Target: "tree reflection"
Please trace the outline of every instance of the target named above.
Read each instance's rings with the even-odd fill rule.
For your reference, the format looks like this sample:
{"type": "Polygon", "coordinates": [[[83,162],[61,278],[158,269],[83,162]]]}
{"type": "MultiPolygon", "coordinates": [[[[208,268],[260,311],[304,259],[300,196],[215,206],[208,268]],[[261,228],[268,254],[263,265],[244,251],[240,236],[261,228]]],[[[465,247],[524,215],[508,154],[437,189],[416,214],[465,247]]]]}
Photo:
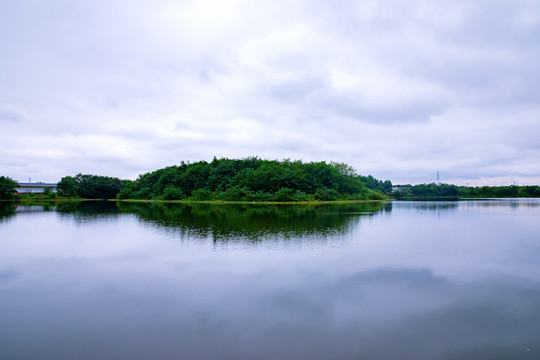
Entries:
{"type": "Polygon", "coordinates": [[[14,203],[10,202],[0,202],[0,222],[3,222],[14,216],[16,212],[15,211],[16,207],[14,203]]]}
{"type": "Polygon", "coordinates": [[[184,237],[211,238],[214,242],[249,241],[259,241],[272,238],[278,238],[282,239],[314,236],[323,237],[345,234],[360,216],[370,216],[382,211],[390,211],[392,205],[381,203],[356,203],[333,205],[269,205],[247,204],[198,204],[136,203],[118,202],[118,208],[125,213],[134,213],[141,219],[156,226],[172,229],[184,237]]]}

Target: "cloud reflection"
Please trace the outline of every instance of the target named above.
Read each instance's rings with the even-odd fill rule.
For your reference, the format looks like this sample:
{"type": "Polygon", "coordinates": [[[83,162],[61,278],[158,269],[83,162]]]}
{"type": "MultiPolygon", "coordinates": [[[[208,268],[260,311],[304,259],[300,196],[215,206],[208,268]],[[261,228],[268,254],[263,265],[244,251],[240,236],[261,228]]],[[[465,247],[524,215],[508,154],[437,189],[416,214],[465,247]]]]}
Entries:
{"type": "MultiPolygon", "coordinates": [[[[31,358],[38,355],[37,348],[59,359],[75,356],[81,360],[107,357],[144,359],[154,353],[154,358],[241,359],[416,359],[499,359],[503,353],[513,359],[529,359],[525,346],[537,350],[540,345],[536,336],[540,331],[540,287],[536,284],[517,279],[491,282],[481,281],[465,285],[434,274],[428,269],[402,268],[373,268],[332,280],[313,273],[305,274],[294,284],[284,284],[278,277],[261,279],[241,274],[218,274],[222,269],[216,268],[213,275],[165,280],[149,275],[135,279],[126,274],[115,280],[100,279],[97,285],[79,286],[77,291],[64,291],[39,284],[19,292],[4,292],[2,305],[16,311],[5,314],[0,334],[6,341],[0,353],[11,358],[31,358]],[[23,298],[38,295],[48,312],[42,314],[23,298]],[[10,330],[9,325],[24,324],[26,348],[21,347],[17,333],[10,330]],[[69,342],[62,341],[68,335],[69,342]]],[[[65,276],[63,282],[80,281],[82,275],[76,271],[65,276]]],[[[93,276],[101,277],[107,274],[97,272],[93,276]]]]}
{"type": "Polygon", "coordinates": [[[379,359],[441,360],[460,359],[530,359],[540,348],[540,286],[538,270],[537,206],[514,207],[514,203],[494,200],[434,205],[426,202],[381,204],[345,204],[341,206],[248,206],[152,204],[106,202],[57,205],[56,212],[36,212],[34,207],[23,207],[0,227],[0,310],[0,357],[10,359],[98,359],[102,358],[155,359],[379,359]],[[258,247],[253,244],[273,242],[272,233],[283,238],[283,243],[318,244],[348,237],[349,241],[345,246],[258,247]],[[197,246],[207,237],[225,245],[245,235],[250,240],[237,247],[197,246]],[[418,215],[417,209],[442,217],[418,215]],[[186,236],[186,243],[168,240],[186,236]]]}

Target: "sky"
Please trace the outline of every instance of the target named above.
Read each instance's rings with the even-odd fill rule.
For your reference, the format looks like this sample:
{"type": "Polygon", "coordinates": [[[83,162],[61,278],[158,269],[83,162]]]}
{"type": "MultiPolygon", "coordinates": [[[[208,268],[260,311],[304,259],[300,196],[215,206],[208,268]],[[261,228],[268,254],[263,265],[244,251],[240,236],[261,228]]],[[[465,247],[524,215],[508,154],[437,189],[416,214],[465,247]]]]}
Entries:
{"type": "Polygon", "coordinates": [[[133,179],[142,173],[189,161],[256,156],[265,159],[346,162],[360,173],[398,184],[435,183],[438,171],[441,182],[474,185],[540,184],[540,2],[535,0],[490,1],[368,0],[361,1],[207,0],[187,1],[89,0],[0,0],[0,174],[21,181],[57,182],[64,176],[82,173],[133,179]]]}

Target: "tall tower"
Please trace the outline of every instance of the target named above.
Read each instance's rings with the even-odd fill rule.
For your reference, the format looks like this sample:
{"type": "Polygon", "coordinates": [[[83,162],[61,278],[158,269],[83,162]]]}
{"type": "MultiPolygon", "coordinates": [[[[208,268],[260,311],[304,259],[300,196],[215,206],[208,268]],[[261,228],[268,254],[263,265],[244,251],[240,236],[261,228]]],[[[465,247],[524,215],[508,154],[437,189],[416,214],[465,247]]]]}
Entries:
{"type": "Polygon", "coordinates": [[[439,172],[438,170],[437,173],[437,184],[440,185],[439,172]]]}

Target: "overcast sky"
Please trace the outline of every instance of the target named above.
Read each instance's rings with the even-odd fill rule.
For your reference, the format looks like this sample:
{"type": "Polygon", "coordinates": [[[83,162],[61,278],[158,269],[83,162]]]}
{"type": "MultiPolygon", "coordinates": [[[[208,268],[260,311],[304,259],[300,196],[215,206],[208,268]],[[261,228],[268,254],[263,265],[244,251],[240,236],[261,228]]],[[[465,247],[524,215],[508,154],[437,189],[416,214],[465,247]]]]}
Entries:
{"type": "Polygon", "coordinates": [[[87,173],[135,179],[139,174],[187,161],[211,160],[214,156],[234,158],[253,156],[270,159],[347,162],[360,173],[397,183],[433,183],[439,170],[441,181],[459,184],[540,184],[540,1],[478,1],[369,1],[239,1],[33,0],[1,0],[0,11],[0,174],[21,181],[59,181],[62,176],[87,173]]]}

